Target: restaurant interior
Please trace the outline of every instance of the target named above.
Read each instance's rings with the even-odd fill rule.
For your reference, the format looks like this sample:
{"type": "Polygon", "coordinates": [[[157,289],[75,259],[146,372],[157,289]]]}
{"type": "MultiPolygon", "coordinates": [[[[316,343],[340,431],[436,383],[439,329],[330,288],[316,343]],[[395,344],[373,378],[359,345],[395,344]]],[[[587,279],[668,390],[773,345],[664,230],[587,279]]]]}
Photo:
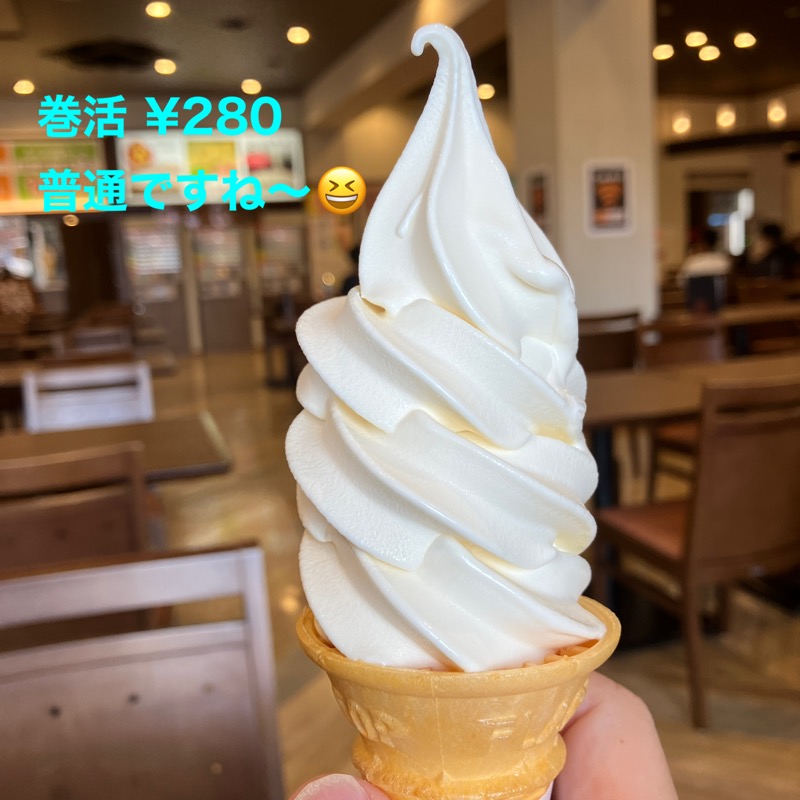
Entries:
{"type": "MultiPolygon", "coordinates": [[[[800,56],[800,3],[784,0],[357,0],[344,4],[301,0],[0,0],[0,785],[3,798],[289,798],[316,775],[357,772],[350,757],[354,733],[325,674],[301,649],[295,629],[306,603],[297,557],[304,529],[285,452],[286,431],[302,409],[294,390],[307,361],[294,329],[301,314],[357,285],[360,245],[371,209],[391,173],[424,109],[438,64],[431,47],[418,58],[409,49],[414,31],[436,21],[456,30],[469,52],[488,129],[520,203],[558,251],[575,285],[579,360],[588,380],[583,434],[598,467],[598,486],[587,505],[598,533],[585,555],[593,571],[587,594],[613,610],[621,620],[621,644],[600,671],[642,697],[653,717],[681,800],[796,799],[800,790],[800,56]],[[316,187],[329,168],[347,165],[364,177],[365,191],[354,213],[330,213],[316,187]],[[244,176],[262,195],[255,207],[217,183],[192,211],[177,179],[206,173],[244,176]],[[75,173],[81,187],[57,192],[42,174],[75,173]],[[231,96],[248,112],[241,130],[225,127],[231,96]],[[177,98],[172,128],[157,130],[154,108],[167,108],[177,98]],[[125,115],[101,119],[102,100],[118,96],[125,115]],[[72,97],[73,117],[47,113],[48,103],[72,97]],[[146,175],[165,175],[172,187],[145,192],[146,175]],[[116,177],[118,193],[102,196],[100,176],[116,177]]],[[[503,395],[503,386],[486,386],[486,404],[503,395]]]]}

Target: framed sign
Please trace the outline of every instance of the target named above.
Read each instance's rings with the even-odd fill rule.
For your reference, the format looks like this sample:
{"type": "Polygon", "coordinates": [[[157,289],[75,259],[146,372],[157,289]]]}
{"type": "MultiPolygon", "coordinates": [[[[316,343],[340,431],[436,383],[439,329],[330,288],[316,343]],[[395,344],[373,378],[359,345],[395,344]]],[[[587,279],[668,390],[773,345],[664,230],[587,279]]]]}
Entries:
{"type": "Polygon", "coordinates": [[[630,234],[633,229],[633,205],[631,168],[629,163],[624,161],[588,162],[586,169],[587,197],[587,233],[591,236],[609,236],[630,234]]]}
{"type": "Polygon", "coordinates": [[[530,169],[524,173],[522,190],[523,198],[523,206],[545,235],[552,241],[554,204],[552,174],[550,169],[546,167],[537,167],[530,169]]]}

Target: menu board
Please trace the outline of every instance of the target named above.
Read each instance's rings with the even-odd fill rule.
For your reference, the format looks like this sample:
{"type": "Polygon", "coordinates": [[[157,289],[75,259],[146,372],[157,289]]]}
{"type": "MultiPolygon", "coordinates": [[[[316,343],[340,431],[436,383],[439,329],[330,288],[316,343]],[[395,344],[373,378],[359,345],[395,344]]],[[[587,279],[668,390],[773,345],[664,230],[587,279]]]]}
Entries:
{"type": "MultiPolygon", "coordinates": [[[[0,140],[0,213],[42,213],[44,209],[44,198],[38,187],[42,182],[40,173],[52,168],[59,172],[68,169],[81,174],[86,170],[96,171],[107,167],[100,141],[88,139],[77,142],[42,140],[0,140]]],[[[80,209],[87,198],[85,193],[77,192],[77,204],[80,209]]]]}
{"type": "Polygon", "coordinates": [[[130,131],[116,143],[118,165],[126,174],[128,205],[144,207],[144,182],[133,183],[131,177],[167,173],[172,185],[167,191],[155,190],[152,198],[168,205],[187,205],[182,186],[177,180],[178,175],[197,175],[202,169],[205,173],[219,175],[219,180],[206,184],[207,195],[205,204],[222,203],[222,195],[228,188],[221,183],[235,168],[239,177],[255,177],[261,185],[265,202],[292,202],[297,200],[284,192],[269,194],[267,189],[281,183],[299,189],[305,185],[302,139],[299,130],[287,129],[278,131],[267,137],[254,134],[245,134],[234,136],[215,135],[199,137],[189,137],[177,132],[161,135],[153,131],[130,131]]]}
{"type": "Polygon", "coordinates": [[[241,295],[243,279],[243,257],[241,236],[238,228],[230,228],[222,230],[206,229],[198,230],[194,235],[194,247],[195,263],[203,300],[210,300],[235,297],[241,295]]]}
{"type": "Polygon", "coordinates": [[[125,219],[122,225],[122,237],[124,260],[131,279],[135,300],[142,303],[171,301],[177,298],[182,266],[180,228],[173,220],[156,218],[147,220],[125,219]]]}

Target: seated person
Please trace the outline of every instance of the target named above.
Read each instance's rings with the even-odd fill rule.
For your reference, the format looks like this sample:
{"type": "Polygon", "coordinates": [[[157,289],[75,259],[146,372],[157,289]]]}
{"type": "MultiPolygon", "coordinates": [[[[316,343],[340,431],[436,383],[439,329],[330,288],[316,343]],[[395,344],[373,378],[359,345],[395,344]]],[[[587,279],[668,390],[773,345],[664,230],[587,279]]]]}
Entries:
{"type": "Polygon", "coordinates": [[[784,239],[782,227],[774,223],[766,223],[761,228],[759,236],[746,253],[746,272],[749,277],[783,279],[789,280],[794,277],[796,268],[800,259],[796,250],[784,239]]]}
{"type": "Polygon", "coordinates": [[[718,235],[716,231],[707,228],[703,233],[698,248],[687,257],[679,269],[678,279],[681,283],[685,283],[686,279],[693,277],[706,276],[727,275],[731,269],[731,260],[728,254],[715,249],[718,242],[718,235]]]}

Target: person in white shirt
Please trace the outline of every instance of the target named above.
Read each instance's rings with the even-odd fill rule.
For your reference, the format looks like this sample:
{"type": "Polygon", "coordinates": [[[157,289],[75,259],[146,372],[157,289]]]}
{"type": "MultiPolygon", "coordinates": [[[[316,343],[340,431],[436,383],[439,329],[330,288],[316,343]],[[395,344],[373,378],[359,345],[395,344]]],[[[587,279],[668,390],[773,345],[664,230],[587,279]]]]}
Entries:
{"type": "Polygon", "coordinates": [[[716,231],[707,228],[702,235],[700,249],[687,256],[680,268],[678,275],[679,281],[683,283],[688,277],[703,276],[726,275],[731,271],[731,259],[728,254],[715,250],[719,236],[716,231]]]}

